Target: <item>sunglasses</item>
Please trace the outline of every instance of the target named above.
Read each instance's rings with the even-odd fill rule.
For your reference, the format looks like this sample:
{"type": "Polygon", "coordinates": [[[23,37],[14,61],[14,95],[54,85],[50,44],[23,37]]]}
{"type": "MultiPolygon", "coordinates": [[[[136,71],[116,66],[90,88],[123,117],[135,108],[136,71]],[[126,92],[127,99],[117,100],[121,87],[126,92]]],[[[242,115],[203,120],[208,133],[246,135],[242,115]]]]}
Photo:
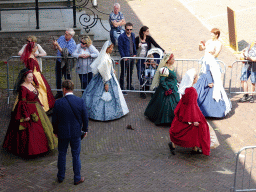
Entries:
{"type": "Polygon", "coordinates": [[[128,31],[132,31],[134,29],[125,29],[128,31]]]}
{"type": "Polygon", "coordinates": [[[87,45],[86,41],[85,43],[81,41],[80,42],[81,44],[86,45],[87,45]]]}
{"type": "Polygon", "coordinates": [[[32,41],[28,40],[25,40],[28,42],[26,43],[30,43],[32,41]]]}

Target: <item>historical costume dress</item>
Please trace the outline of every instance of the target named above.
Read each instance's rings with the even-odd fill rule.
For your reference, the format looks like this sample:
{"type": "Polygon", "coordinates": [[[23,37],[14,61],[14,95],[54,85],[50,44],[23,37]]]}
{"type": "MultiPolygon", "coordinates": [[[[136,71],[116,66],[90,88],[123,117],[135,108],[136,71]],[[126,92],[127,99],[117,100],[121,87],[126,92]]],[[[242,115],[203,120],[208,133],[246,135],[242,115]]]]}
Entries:
{"type": "Polygon", "coordinates": [[[47,111],[52,108],[54,107],[55,100],[51,90],[50,86],[45,78],[40,71],[40,69],[37,60],[32,58],[29,58],[25,64],[26,68],[33,71],[33,73],[34,77],[33,77],[35,85],[40,87],[38,89],[39,95],[39,97],[38,95],[40,101],[43,106],[44,110],[47,111]]]}
{"type": "Polygon", "coordinates": [[[129,111],[123,95],[118,82],[114,73],[113,64],[110,55],[106,51],[109,46],[110,41],[106,41],[98,57],[91,65],[92,71],[94,76],[85,90],[82,98],[84,101],[88,112],[89,118],[96,120],[103,121],[107,121],[117,119],[127,114],[129,111]],[[104,88],[106,83],[110,86],[107,93],[104,88]]]}
{"type": "Polygon", "coordinates": [[[51,123],[42,107],[38,98],[38,94],[39,94],[37,90],[31,91],[27,88],[21,85],[20,87],[18,98],[18,102],[12,112],[11,120],[9,125],[3,145],[3,149],[4,148],[12,153],[20,156],[27,157],[32,155],[36,155],[44,153],[57,147],[57,139],[53,133],[53,128],[51,123]],[[23,120],[28,117],[30,117],[30,121],[25,121],[23,120]]]}
{"type": "Polygon", "coordinates": [[[164,124],[171,124],[174,117],[174,110],[176,107],[180,99],[179,94],[176,92],[178,91],[176,73],[172,70],[167,67],[168,66],[162,67],[163,66],[164,66],[168,60],[170,56],[169,54],[168,54],[164,56],[159,65],[158,69],[155,75],[153,82],[151,86],[151,90],[157,87],[157,88],[150,101],[145,111],[144,115],[157,125],[164,124]],[[159,81],[158,84],[154,82],[159,81]]]}
{"type": "Polygon", "coordinates": [[[195,76],[195,69],[190,69],[186,74],[182,80],[179,91],[182,95],[182,97],[176,108],[174,112],[175,116],[169,131],[171,141],[176,145],[183,147],[191,148],[194,147],[198,147],[202,149],[202,153],[206,155],[210,155],[210,134],[209,127],[205,118],[199,108],[197,102],[197,93],[195,88],[191,87],[195,76]],[[193,122],[198,122],[200,126],[195,126],[193,122]],[[184,81],[190,82],[185,85],[184,87],[184,81]]]}
{"type": "Polygon", "coordinates": [[[230,100],[229,100],[225,91],[223,85],[221,78],[221,68],[219,64],[212,54],[208,53],[214,50],[214,41],[210,42],[212,43],[206,43],[205,55],[202,59],[202,63],[201,74],[197,82],[194,86],[194,87],[197,91],[198,95],[198,104],[202,112],[205,117],[215,117],[220,118],[225,117],[227,113],[231,111],[232,106],[230,100]],[[211,82],[212,83],[214,84],[212,88],[208,86],[211,82]]]}

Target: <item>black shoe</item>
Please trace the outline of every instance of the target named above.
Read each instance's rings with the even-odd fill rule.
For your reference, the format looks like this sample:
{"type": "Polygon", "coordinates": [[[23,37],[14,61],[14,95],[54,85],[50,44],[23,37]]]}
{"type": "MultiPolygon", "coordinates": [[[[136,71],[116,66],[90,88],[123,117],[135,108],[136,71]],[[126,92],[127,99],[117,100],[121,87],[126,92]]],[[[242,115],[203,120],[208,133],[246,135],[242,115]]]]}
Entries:
{"type": "Polygon", "coordinates": [[[253,95],[250,95],[247,99],[247,101],[251,102],[249,103],[254,103],[254,99],[253,95]]]}
{"type": "Polygon", "coordinates": [[[248,96],[249,98],[248,94],[244,94],[242,98],[239,99],[239,102],[244,102],[248,101],[248,96]]]}
{"type": "Polygon", "coordinates": [[[146,99],[146,93],[140,93],[140,98],[145,99],[146,99]]]}
{"type": "Polygon", "coordinates": [[[62,98],[63,96],[63,94],[58,93],[53,97],[56,99],[62,98]]]}
{"type": "Polygon", "coordinates": [[[172,154],[173,155],[175,155],[175,149],[172,144],[172,142],[171,142],[167,145],[169,145],[170,151],[172,154]]]}
{"type": "Polygon", "coordinates": [[[128,95],[127,92],[123,91],[122,90],[123,95],[128,95]]]}
{"type": "Polygon", "coordinates": [[[60,183],[61,183],[65,180],[64,179],[62,180],[58,178],[57,177],[57,182],[60,183]]]}

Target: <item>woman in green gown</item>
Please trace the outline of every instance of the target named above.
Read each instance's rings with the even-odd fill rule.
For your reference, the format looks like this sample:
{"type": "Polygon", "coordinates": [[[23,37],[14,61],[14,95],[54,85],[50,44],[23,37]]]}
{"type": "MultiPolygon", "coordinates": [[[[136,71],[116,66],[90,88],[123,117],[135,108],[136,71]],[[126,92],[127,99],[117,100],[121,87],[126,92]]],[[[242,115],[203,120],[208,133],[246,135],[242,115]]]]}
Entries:
{"type": "Polygon", "coordinates": [[[174,117],[174,110],[176,107],[180,99],[178,91],[176,74],[173,69],[173,65],[175,61],[174,56],[173,54],[166,54],[160,63],[151,86],[151,90],[152,90],[157,87],[157,88],[145,111],[144,115],[146,116],[153,122],[157,125],[168,125],[170,126],[174,117]]]}

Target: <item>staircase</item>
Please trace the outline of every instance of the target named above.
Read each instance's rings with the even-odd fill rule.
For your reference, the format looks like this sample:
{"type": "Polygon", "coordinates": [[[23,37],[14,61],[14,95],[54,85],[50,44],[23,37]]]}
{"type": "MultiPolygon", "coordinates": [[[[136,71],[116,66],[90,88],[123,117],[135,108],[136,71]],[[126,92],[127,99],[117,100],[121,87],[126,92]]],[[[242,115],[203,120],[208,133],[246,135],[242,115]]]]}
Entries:
{"type": "MultiPolygon", "coordinates": [[[[36,29],[36,17],[35,10],[32,8],[35,7],[35,0],[25,0],[21,1],[15,0],[0,0],[0,9],[8,8],[13,10],[9,11],[1,11],[1,21],[2,29],[0,32],[0,42],[4,45],[0,47],[0,60],[5,61],[11,56],[17,55],[18,52],[22,46],[25,42],[25,38],[29,35],[34,35],[38,38],[38,43],[44,48],[48,55],[56,55],[56,52],[52,49],[51,40],[52,37],[58,38],[59,36],[64,35],[66,28],[73,28],[73,9],[39,9],[39,29],[36,29]],[[17,8],[31,8],[30,10],[15,10],[17,8]]],[[[109,38],[109,34],[105,31],[91,30],[89,34],[87,34],[79,22],[79,17],[84,12],[76,12],[76,20],[77,28],[74,28],[76,34],[74,38],[78,44],[82,35],[89,35],[93,41],[93,45],[100,51],[105,41],[109,38]],[[97,38],[95,40],[95,33],[97,38]],[[103,37],[99,35],[104,34],[103,37]]],[[[70,5],[71,7],[73,4],[73,0],[39,0],[39,7],[45,8],[52,7],[62,7],[70,5]]],[[[113,53],[114,56],[119,55],[118,51],[113,53]]],[[[109,21],[105,21],[105,25],[107,25],[109,21]]]]}
{"type": "MultiPolygon", "coordinates": [[[[30,8],[35,7],[35,0],[26,0],[22,1],[18,0],[7,0],[9,1],[4,0],[0,0],[0,7],[3,8],[18,8],[25,7],[23,8],[32,7],[30,8]]],[[[39,6],[40,7],[60,6],[64,7],[65,6],[69,6],[73,5],[73,1],[71,0],[38,0],[39,6]]]]}

